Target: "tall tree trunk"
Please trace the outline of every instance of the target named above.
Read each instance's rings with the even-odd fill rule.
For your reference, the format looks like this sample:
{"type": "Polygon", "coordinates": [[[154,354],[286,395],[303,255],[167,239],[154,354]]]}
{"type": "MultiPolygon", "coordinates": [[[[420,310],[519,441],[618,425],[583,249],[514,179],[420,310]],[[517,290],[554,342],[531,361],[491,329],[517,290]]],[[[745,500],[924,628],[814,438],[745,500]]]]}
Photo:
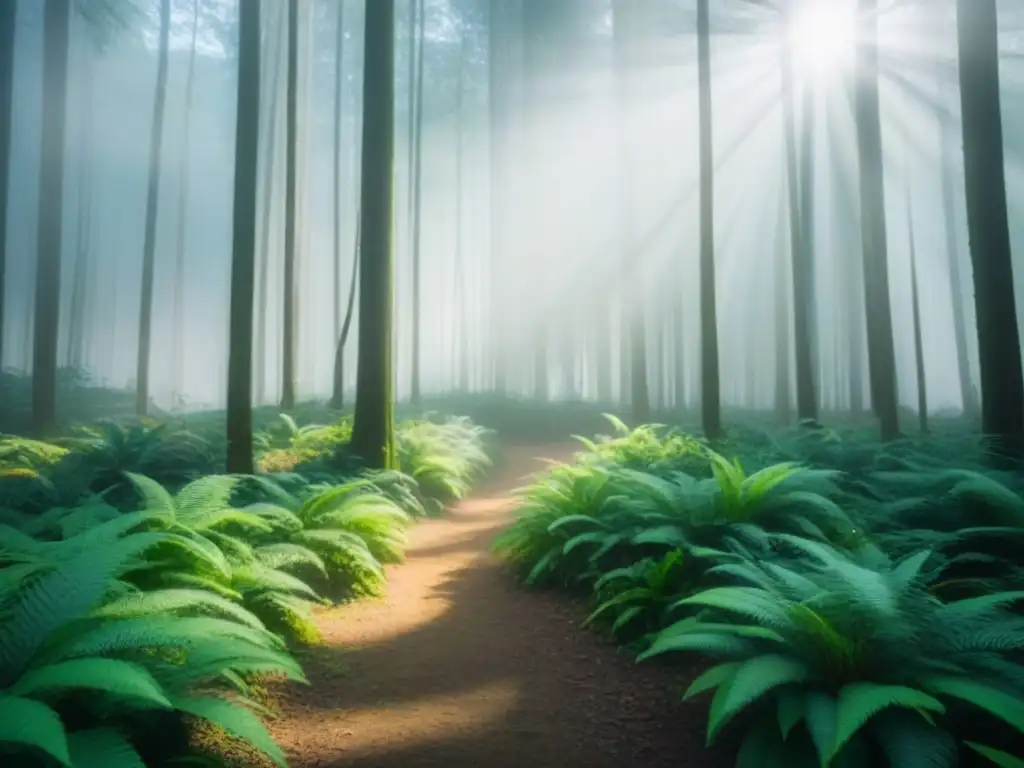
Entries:
{"type": "Polygon", "coordinates": [[[967,331],[956,223],[956,207],[954,201],[955,178],[952,161],[958,150],[955,144],[953,118],[943,109],[939,109],[940,131],[940,145],[941,185],[946,252],[950,284],[958,374],[964,415],[975,417],[980,411],[971,377],[968,349],[967,331]]]}
{"type": "Polygon", "coordinates": [[[13,106],[14,50],[16,30],[17,2],[0,2],[0,374],[4,369],[6,358],[4,353],[5,327],[5,289],[8,203],[10,187],[10,167],[13,106]]]}
{"type": "Polygon", "coordinates": [[[298,133],[298,106],[299,0],[288,0],[288,46],[286,124],[286,179],[285,202],[285,230],[283,292],[282,386],[281,397],[281,408],[287,410],[294,409],[296,398],[295,342],[296,304],[296,252],[298,243],[297,218],[297,155],[298,133]]]}
{"type": "Polygon", "coordinates": [[[227,381],[227,472],[238,474],[253,474],[252,396],[253,326],[254,305],[259,149],[260,81],[260,3],[242,2],[239,9],[239,52],[235,157],[229,347],[227,381]]]}
{"type": "MultiPolygon", "coordinates": [[[[800,151],[797,146],[796,101],[792,45],[787,38],[782,51],[782,84],[787,186],[791,235],[792,265],[792,296],[797,415],[801,421],[815,421],[817,417],[817,401],[814,386],[814,360],[811,329],[812,266],[813,262],[812,247],[808,240],[813,230],[813,170],[811,165],[812,93],[808,90],[804,101],[800,151]]],[[[787,37],[792,24],[795,11],[794,0],[787,0],[784,10],[787,37]]]]}
{"type": "Polygon", "coordinates": [[[179,190],[176,235],[175,272],[173,294],[173,391],[176,399],[182,395],[185,365],[184,346],[185,335],[184,324],[184,312],[186,241],[190,185],[191,112],[193,103],[199,7],[199,0],[193,0],[192,33],[186,79],[185,99],[182,118],[182,142],[178,164],[180,185],[179,190]]]}
{"type": "Polygon", "coordinates": [[[159,206],[159,190],[161,175],[161,158],[169,60],[169,47],[171,0],[160,0],[160,32],[157,74],[149,152],[149,162],[145,225],[136,380],[136,413],[140,416],[146,416],[150,395],[149,387],[152,326],[157,214],[159,206]]]}
{"type": "Polygon", "coordinates": [[[68,68],[71,4],[70,0],[46,0],[44,8],[43,33],[43,80],[41,138],[41,160],[38,204],[33,353],[32,420],[35,433],[45,435],[57,426],[57,365],[60,310],[60,292],[63,227],[63,203],[68,85],[68,68]]]}
{"type": "Polygon", "coordinates": [[[342,248],[341,244],[342,204],[342,174],[341,164],[343,137],[343,92],[344,70],[343,63],[344,41],[344,0],[337,0],[337,13],[335,47],[335,65],[334,74],[335,82],[334,105],[333,146],[333,225],[334,271],[333,291],[334,295],[334,327],[337,349],[333,369],[331,406],[336,409],[342,409],[344,400],[343,359],[343,346],[341,342],[342,315],[341,298],[341,262],[342,248]]]}
{"type": "Polygon", "coordinates": [[[78,194],[76,218],[77,240],[73,268],[67,339],[66,365],[76,371],[82,369],[85,331],[86,292],[88,287],[88,273],[91,238],[94,164],[95,156],[94,138],[95,134],[94,68],[89,50],[80,65],[82,85],[79,97],[80,120],[78,128],[78,194]]]}
{"type": "Polygon", "coordinates": [[[912,308],[918,407],[919,421],[919,428],[922,433],[928,433],[928,411],[927,386],[920,307],[918,278],[916,264],[917,259],[913,217],[912,200],[908,184],[907,202],[910,266],[911,270],[912,308]]]}
{"type": "MultiPolygon", "coordinates": [[[[256,305],[258,309],[255,330],[254,352],[255,362],[254,404],[261,406],[264,402],[268,377],[267,352],[267,308],[269,304],[269,269],[271,257],[271,223],[274,219],[275,207],[274,185],[279,158],[277,135],[283,113],[279,108],[279,99],[287,54],[279,43],[273,46],[273,69],[266,87],[266,105],[260,107],[266,111],[267,130],[262,168],[263,172],[258,259],[257,296],[256,305]]],[[[287,5],[279,5],[274,20],[267,28],[275,30],[285,26],[285,38],[287,38],[287,26],[278,23],[282,17],[287,18],[287,5]]],[[[268,34],[268,37],[281,37],[268,34]]]]}
{"type": "Polygon", "coordinates": [[[393,238],[392,233],[394,140],[394,0],[375,0],[366,6],[363,123],[362,133],[361,218],[359,340],[356,402],[351,446],[369,468],[393,468],[396,463],[394,437],[392,319],[393,291],[393,238]]]}
{"type": "Polygon", "coordinates": [[[801,122],[800,173],[799,191],[800,195],[799,218],[801,233],[799,244],[799,259],[793,271],[794,285],[794,320],[795,348],[797,352],[797,400],[798,418],[805,423],[816,423],[819,416],[819,407],[815,373],[817,361],[815,267],[815,220],[814,105],[813,92],[809,85],[805,85],[801,122]]]}
{"type": "Polygon", "coordinates": [[[456,96],[455,218],[456,222],[455,263],[454,285],[457,290],[454,309],[456,319],[455,328],[458,343],[454,346],[457,357],[457,389],[464,393],[469,391],[468,299],[466,293],[466,269],[463,238],[464,223],[464,100],[466,53],[466,35],[464,31],[460,34],[460,41],[456,96]]]}
{"type": "Polygon", "coordinates": [[[1024,452],[1024,380],[1015,297],[1007,205],[1000,93],[997,11],[995,0],[957,0],[959,64],[968,230],[973,268],[981,379],[982,430],[992,441],[997,457],[1020,457],[1024,452]]]}
{"type": "Polygon", "coordinates": [[[790,342],[793,337],[792,330],[789,293],[792,285],[791,273],[792,265],[792,249],[787,247],[787,229],[791,222],[791,217],[787,216],[788,210],[787,199],[780,195],[778,209],[776,263],[774,274],[775,367],[775,412],[777,423],[781,426],[790,425],[792,417],[791,353],[790,342]]]}
{"type": "Polygon", "coordinates": [[[413,178],[412,245],[412,310],[413,317],[411,346],[411,380],[410,401],[415,404],[419,403],[421,391],[421,327],[422,323],[421,310],[421,236],[423,113],[425,52],[425,0],[418,0],[417,58],[415,87],[416,91],[415,108],[415,145],[413,178]]]}
{"type": "Polygon", "coordinates": [[[508,32],[506,23],[507,5],[500,0],[490,0],[488,8],[488,99],[489,121],[489,235],[491,295],[490,328],[490,355],[493,368],[493,391],[504,395],[507,383],[507,366],[504,333],[504,281],[506,249],[503,244],[507,234],[508,135],[508,81],[501,69],[510,65],[505,49],[508,32]]]}
{"type": "Polygon", "coordinates": [[[356,229],[352,257],[352,267],[345,313],[343,323],[338,336],[334,361],[336,386],[340,383],[331,404],[332,409],[341,410],[344,406],[343,388],[344,384],[344,354],[353,319],[357,285],[361,235],[361,219],[357,212],[356,229]]]}
{"type": "Polygon", "coordinates": [[[636,245],[635,196],[633,181],[634,149],[637,139],[635,126],[635,80],[641,76],[637,48],[647,43],[642,38],[643,26],[637,16],[645,11],[629,0],[616,0],[613,5],[618,134],[619,145],[617,155],[620,183],[620,238],[623,293],[621,306],[624,337],[622,366],[628,369],[628,394],[624,390],[623,397],[629,399],[632,422],[636,425],[650,422],[650,399],[647,366],[647,341],[644,287],[641,275],[629,257],[636,245]]]}
{"type": "Polygon", "coordinates": [[[700,292],[701,314],[701,395],[702,425],[706,436],[713,439],[721,436],[723,432],[721,416],[719,358],[717,323],[714,239],[714,160],[712,138],[711,58],[709,0],[698,0],[697,9],[698,76],[698,113],[700,144],[699,154],[700,172],[700,292]]]}
{"type": "Polygon", "coordinates": [[[864,259],[864,286],[872,405],[879,420],[882,441],[890,441],[899,436],[897,381],[888,267],[883,154],[878,85],[879,73],[877,39],[877,0],[858,0],[859,30],[857,49],[857,83],[855,91],[855,115],[860,173],[862,244],[864,259]]]}

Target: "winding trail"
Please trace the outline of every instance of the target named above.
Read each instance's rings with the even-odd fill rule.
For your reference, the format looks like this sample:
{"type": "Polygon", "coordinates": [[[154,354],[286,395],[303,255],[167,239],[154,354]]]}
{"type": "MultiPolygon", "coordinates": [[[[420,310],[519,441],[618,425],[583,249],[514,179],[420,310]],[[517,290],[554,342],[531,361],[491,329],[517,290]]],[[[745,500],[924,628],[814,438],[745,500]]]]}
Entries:
{"type": "Polygon", "coordinates": [[[292,766],[351,766],[355,768],[606,768],[718,768],[727,763],[704,748],[705,704],[679,702],[679,682],[655,666],[635,665],[608,642],[579,628],[585,609],[560,595],[531,592],[517,586],[489,553],[490,540],[508,523],[513,503],[508,493],[544,465],[538,457],[568,461],[575,445],[509,446],[503,466],[445,517],[415,525],[405,563],[390,568],[387,598],[377,601],[363,601],[322,613],[320,623],[326,643],[303,659],[311,685],[286,689],[279,703],[280,717],[271,723],[272,732],[287,753],[292,766]]]}

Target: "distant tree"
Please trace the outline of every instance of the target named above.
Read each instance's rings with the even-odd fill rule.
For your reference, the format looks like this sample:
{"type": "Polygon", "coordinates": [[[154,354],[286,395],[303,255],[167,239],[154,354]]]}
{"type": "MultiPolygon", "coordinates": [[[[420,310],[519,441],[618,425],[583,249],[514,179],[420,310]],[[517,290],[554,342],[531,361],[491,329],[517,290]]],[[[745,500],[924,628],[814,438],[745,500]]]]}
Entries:
{"type": "Polygon", "coordinates": [[[882,441],[888,441],[899,437],[897,380],[891,304],[889,286],[883,155],[878,84],[879,70],[877,0],[858,0],[859,27],[854,105],[860,175],[859,179],[866,317],[870,383],[873,409],[879,420],[882,441]]]}
{"type": "Polygon", "coordinates": [[[366,5],[364,56],[361,197],[360,203],[361,233],[359,277],[359,334],[356,400],[351,447],[370,468],[392,468],[396,463],[394,436],[394,383],[392,331],[393,317],[393,247],[392,224],[394,189],[394,48],[394,0],[374,0],[366,5]]]}
{"type": "Polygon", "coordinates": [[[628,254],[636,247],[636,219],[634,181],[631,170],[635,162],[634,149],[638,140],[635,122],[635,80],[644,75],[640,66],[639,50],[648,42],[643,38],[648,30],[643,14],[648,9],[630,0],[614,0],[612,5],[614,30],[614,60],[619,143],[617,160],[621,182],[620,210],[622,238],[622,317],[621,328],[625,339],[623,347],[627,353],[621,363],[629,373],[622,378],[629,383],[628,396],[633,423],[638,424],[650,422],[650,399],[647,372],[647,337],[644,286],[628,254]]]}
{"type": "Polygon", "coordinates": [[[43,30],[43,80],[41,134],[41,160],[38,204],[33,353],[32,419],[34,431],[43,436],[57,427],[57,373],[62,245],[63,241],[63,209],[68,87],[68,70],[71,6],[70,0],[45,0],[43,30]]]}
{"type": "Polygon", "coordinates": [[[980,406],[976,399],[971,377],[968,351],[966,321],[957,232],[957,218],[954,204],[955,184],[953,160],[957,155],[958,149],[955,142],[954,119],[946,109],[939,108],[940,134],[940,158],[942,201],[947,263],[950,281],[951,299],[957,360],[957,369],[964,414],[976,417],[980,410],[980,406]]]}
{"type": "Polygon", "coordinates": [[[260,3],[239,0],[239,51],[235,155],[229,347],[227,381],[227,472],[241,474],[253,474],[252,397],[253,322],[254,306],[259,144],[260,86],[260,3]]]}
{"type": "Polygon", "coordinates": [[[1015,297],[1006,187],[1000,85],[997,10],[995,0],[957,0],[960,86],[968,228],[973,269],[981,381],[982,430],[992,441],[997,456],[1020,457],[1024,452],[1024,381],[1015,297]]]}
{"type": "Polygon", "coordinates": [[[8,200],[10,188],[11,131],[12,125],[13,103],[14,53],[16,29],[17,2],[0,2],[0,373],[5,365],[4,345],[5,329],[5,283],[6,265],[8,200]]]}
{"type": "Polygon", "coordinates": [[[148,409],[155,263],[156,231],[161,173],[161,159],[169,61],[169,43],[171,16],[171,0],[161,0],[157,73],[149,151],[149,162],[144,237],[136,382],[136,413],[144,417],[148,409]]]}
{"type": "Polygon", "coordinates": [[[908,190],[907,201],[912,300],[913,335],[914,342],[919,424],[919,428],[922,433],[928,433],[928,408],[926,371],[924,353],[923,333],[920,308],[919,285],[917,267],[917,252],[914,231],[914,225],[911,198],[908,190]]]}
{"type": "Polygon", "coordinates": [[[717,325],[714,238],[714,160],[712,140],[712,99],[709,0],[698,0],[697,11],[698,73],[698,101],[700,186],[700,280],[701,332],[701,394],[702,426],[707,438],[719,438],[723,432],[721,416],[718,330],[717,325]]]}
{"type": "Polygon", "coordinates": [[[411,382],[410,399],[414,404],[419,402],[421,391],[422,286],[421,241],[422,209],[422,167],[425,53],[425,0],[417,0],[416,21],[416,41],[415,88],[413,127],[413,148],[411,233],[412,247],[412,285],[411,382]]]}
{"type": "Polygon", "coordinates": [[[287,410],[294,408],[296,399],[296,372],[295,365],[296,343],[295,333],[296,313],[296,256],[299,234],[297,226],[297,160],[298,130],[299,0],[288,0],[287,53],[286,146],[285,226],[283,293],[282,348],[282,373],[281,408],[287,410]]]}
{"type": "MultiPolygon", "coordinates": [[[[342,312],[342,231],[343,209],[342,181],[344,175],[342,170],[344,71],[344,45],[345,27],[344,0],[337,0],[335,39],[333,151],[332,175],[333,189],[332,221],[333,227],[334,274],[333,279],[334,329],[336,340],[336,351],[333,369],[331,406],[337,409],[342,408],[344,392],[344,340],[342,336],[343,317],[342,312]]],[[[354,271],[351,279],[355,283],[354,271]]],[[[357,256],[352,260],[357,264],[357,256]]]]}
{"type": "Polygon", "coordinates": [[[180,183],[177,205],[176,247],[173,295],[173,391],[176,397],[182,395],[185,365],[184,346],[185,339],[184,322],[185,273],[187,220],[190,195],[190,179],[189,166],[191,143],[191,115],[193,102],[199,14],[199,0],[193,0],[191,39],[186,78],[184,106],[182,112],[182,139],[179,157],[178,176],[180,183]]]}
{"type": "Polygon", "coordinates": [[[815,421],[819,415],[815,387],[812,325],[814,301],[813,276],[813,156],[812,141],[813,119],[813,93],[805,84],[802,123],[797,129],[795,79],[792,43],[790,39],[796,8],[795,0],[787,0],[783,6],[782,89],[785,161],[792,261],[790,272],[792,281],[793,347],[795,362],[797,413],[798,419],[815,421]],[[798,133],[801,140],[799,150],[797,144],[798,133]]]}

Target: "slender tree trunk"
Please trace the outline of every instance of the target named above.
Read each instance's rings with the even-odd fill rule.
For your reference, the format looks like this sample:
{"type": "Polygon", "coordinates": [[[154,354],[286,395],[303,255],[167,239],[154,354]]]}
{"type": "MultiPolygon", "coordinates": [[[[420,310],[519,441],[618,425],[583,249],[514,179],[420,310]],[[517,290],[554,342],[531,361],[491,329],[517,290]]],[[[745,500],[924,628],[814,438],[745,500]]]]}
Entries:
{"type": "Polygon", "coordinates": [[[464,393],[469,391],[468,303],[465,289],[467,266],[465,262],[463,237],[464,223],[464,100],[466,53],[466,36],[464,32],[460,35],[460,44],[456,94],[456,121],[455,198],[456,239],[455,248],[455,285],[458,292],[455,304],[456,323],[455,328],[458,341],[455,351],[458,359],[457,370],[458,390],[464,393]]]}
{"type": "Polygon", "coordinates": [[[199,0],[193,0],[192,34],[186,80],[185,99],[182,118],[182,142],[179,160],[179,188],[176,237],[175,273],[173,295],[173,391],[176,399],[182,395],[185,367],[184,344],[185,339],[184,320],[186,242],[190,184],[189,164],[191,144],[191,113],[193,103],[199,7],[199,0]]]}
{"type": "Polygon", "coordinates": [[[647,367],[647,341],[644,287],[642,278],[629,256],[636,245],[635,206],[632,169],[634,162],[633,152],[637,137],[634,125],[635,79],[641,76],[637,48],[644,44],[639,31],[642,27],[637,16],[645,11],[628,0],[616,0],[613,5],[618,132],[619,143],[617,161],[621,186],[620,216],[622,285],[622,328],[625,335],[623,346],[624,354],[621,365],[628,370],[628,389],[623,392],[624,399],[628,398],[633,424],[650,423],[650,392],[647,367]]]}
{"type": "MultiPolygon", "coordinates": [[[[274,219],[275,207],[274,185],[279,158],[277,135],[283,113],[278,107],[286,54],[278,42],[273,47],[273,69],[266,88],[266,111],[267,127],[263,168],[260,226],[260,239],[256,306],[258,311],[255,329],[255,367],[254,404],[260,405],[264,404],[268,376],[267,353],[267,324],[266,311],[269,304],[269,269],[271,257],[271,223],[274,219]]],[[[281,5],[275,21],[287,16],[287,6],[281,5]]],[[[271,23],[268,28],[275,31],[281,24],[271,23]]]]}
{"type": "Polygon", "coordinates": [[[960,85],[968,227],[974,279],[981,381],[982,430],[992,441],[996,457],[1020,457],[1024,452],[1024,380],[1015,297],[1006,190],[1003,133],[1000,97],[997,10],[995,0],[957,0],[960,85]]]}
{"type": "Polygon", "coordinates": [[[357,285],[361,235],[361,219],[357,213],[356,229],[352,257],[352,268],[344,320],[340,330],[335,352],[334,364],[335,368],[335,380],[336,384],[340,383],[331,404],[334,409],[339,410],[344,407],[344,353],[353,320],[357,285]]]}
{"type": "Polygon", "coordinates": [[[493,390],[500,395],[505,393],[507,382],[507,366],[503,324],[504,320],[504,276],[506,269],[504,240],[507,236],[507,206],[508,162],[507,87],[508,81],[500,69],[509,65],[508,57],[504,56],[507,31],[505,20],[507,5],[500,0],[490,0],[488,23],[489,188],[489,216],[491,304],[490,319],[490,355],[493,367],[493,390]]]}
{"type": "Polygon", "coordinates": [[[6,328],[5,321],[5,282],[6,268],[8,203],[10,188],[11,132],[12,126],[13,110],[14,49],[16,30],[17,2],[0,2],[0,374],[3,370],[7,361],[4,346],[6,328]]]}
{"type": "Polygon", "coordinates": [[[927,386],[919,294],[919,288],[916,264],[917,258],[911,197],[908,184],[907,199],[909,244],[912,296],[912,308],[918,407],[920,431],[925,434],[929,433],[928,418],[927,386]]]}
{"type": "MultiPolygon", "coordinates": [[[[343,94],[344,70],[343,63],[344,41],[344,0],[337,0],[337,15],[335,49],[335,66],[334,73],[335,83],[334,106],[333,147],[333,233],[334,257],[334,329],[337,342],[333,370],[331,407],[340,410],[343,406],[344,397],[343,344],[341,340],[342,318],[341,296],[342,212],[342,174],[341,163],[343,140],[343,94]]],[[[354,261],[358,262],[358,257],[354,256],[354,261]]],[[[356,278],[353,271],[353,283],[356,278]]]]}
{"type": "Polygon", "coordinates": [[[798,418],[805,423],[816,423],[819,416],[818,394],[816,390],[815,372],[817,359],[816,322],[814,233],[815,229],[814,115],[814,102],[811,87],[806,85],[802,112],[799,191],[800,195],[799,218],[801,233],[799,241],[799,259],[793,271],[794,285],[794,316],[795,349],[797,353],[797,400],[798,418]]]}
{"type": "MultiPolygon", "coordinates": [[[[811,163],[813,118],[810,111],[813,107],[812,93],[808,90],[804,101],[800,151],[797,146],[796,105],[792,46],[787,39],[782,49],[782,83],[787,185],[791,234],[792,264],[791,274],[793,283],[792,292],[794,349],[796,381],[797,416],[801,421],[814,422],[817,418],[817,402],[814,386],[814,359],[810,324],[812,320],[810,303],[812,296],[812,247],[808,240],[813,230],[813,171],[811,163]]],[[[788,0],[784,10],[787,36],[793,19],[795,0],[788,0]]]]}
{"type": "Polygon", "coordinates": [[[157,214],[159,206],[159,190],[161,175],[161,158],[169,60],[169,47],[171,0],[160,0],[160,36],[157,75],[150,140],[149,163],[144,242],[136,380],[136,413],[140,416],[146,415],[150,396],[149,386],[152,327],[157,214]]]}
{"type": "Polygon", "coordinates": [[[364,84],[364,111],[362,135],[361,216],[359,339],[356,402],[351,446],[369,468],[393,468],[396,462],[394,439],[392,319],[393,295],[393,248],[392,219],[394,188],[393,172],[395,131],[394,120],[394,0],[374,0],[366,5],[364,84]]]}
{"type": "Polygon", "coordinates": [[[77,371],[82,369],[85,329],[85,306],[91,235],[93,181],[95,152],[94,141],[95,130],[94,107],[94,72],[91,53],[87,53],[81,64],[82,87],[79,96],[80,120],[78,130],[78,196],[76,217],[77,239],[73,269],[67,340],[66,366],[77,371]]]}
{"type": "Polygon", "coordinates": [[[421,391],[421,328],[422,324],[421,307],[421,238],[423,114],[425,52],[425,0],[418,0],[417,61],[416,65],[415,134],[412,227],[412,273],[413,289],[412,306],[413,310],[411,364],[411,380],[410,401],[415,404],[419,403],[421,391]]]}
{"type": "Polygon", "coordinates": [[[774,294],[775,346],[775,413],[778,424],[784,426],[792,422],[792,398],[790,341],[793,337],[789,296],[792,280],[790,273],[792,268],[792,248],[788,248],[787,228],[791,223],[791,216],[787,216],[788,208],[787,199],[780,195],[778,210],[776,260],[774,294]]]}
{"type": "Polygon", "coordinates": [[[298,133],[298,96],[299,0],[288,0],[288,45],[286,127],[285,243],[284,248],[283,306],[282,375],[281,408],[287,410],[294,408],[296,399],[295,338],[296,308],[295,303],[296,281],[296,252],[298,243],[297,218],[297,155],[298,133]]]}
{"type": "Polygon", "coordinates": [[[259,149],[260,85],[260,3],[242,2],[239,11],[239,51],[234,184],[233,239],[231,283],[229,348],[227,382],[227,472],[237,474],[253,474],[252,406],[253,336],[259,149]]]}
{"type": "Polygon", "coordinates": [[[41,139],[41,161],[38,206],[37,257],[34,313],[32,418],[34,431],[41,436],[48,433],[57,427],[57,365],[60,312],[60,292],[63,222],[63,202],[67,113],[69,48],[71,0],[46,0],[44,8],[43,33],[43,81],[41,139]]]}
{"type": "Polygon", "coordinates": [[[713,439],[723,434],[721,415],[714,244],[714,173],[713,168],[711,66],[709,0],[698,0],[697,11],[698,73],[700,153],[700,269],[702,373],[701,382],[702,425],[706,436],[713,439]]]}
{"type": "Polygon", "coordinates": [[[958,152],[955,142],[953,121],[944,109],[939,109],[940,141],[941,184],[946,252],[950,284],[959,384],[961,390],[963,413],[974,418],[979,412],[980,406],[976,399],[971,377],[968,349],[967,332],[956,223],[956,207],[954,201],[955,178],[952,160],[958,152]]]}
{"type": "Polygon", "coordinates": [[[882,139],[878,87],[877,0],[858,0],[859,20],[857,82],[855,93],[855,114],[860,172],[862,243],[864,258],[864,286],[872,405],[879,420],[882,441],[890,441],[899,436],[897,381],[888,267],[882,139]]]}

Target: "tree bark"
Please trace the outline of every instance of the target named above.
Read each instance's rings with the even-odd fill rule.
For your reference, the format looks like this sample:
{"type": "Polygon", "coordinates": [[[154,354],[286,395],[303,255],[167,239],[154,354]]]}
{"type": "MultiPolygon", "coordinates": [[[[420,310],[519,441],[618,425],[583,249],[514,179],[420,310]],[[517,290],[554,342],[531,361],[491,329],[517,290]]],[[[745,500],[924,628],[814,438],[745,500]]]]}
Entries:
{"type": "Polygon", "coordinates": [[[185,365],[184,346],[184,312],[186,241],[190,182],[191,113],[193,103],[199,7],[199,0],[193,0],[192,34],[186,80],[186,88],[182,119],[182,143],[178,166],[180,183],[176,235],[175,275],[173,293],[173,391],[175,397],[181,397],[185,365]]]}
{"type": "Polygon", "coordinates": [[[341,340],[341,331],[343,320],[341,301],[342,223],[342,174],[341,164],[343,137],[343,94],[344,70],[343,63],[344,41],[344,0],[337,0],[336,36],[335,40],[333,154],[333,230],[334,270],[333,288],[334,298],[334,329],[337,347],[333,369],[331,406],[340,410],[343,406],[344,395],[343,364],[343,344],[341,340]]]}
{"type": "Polygon", "coordinates": [[[955,181],[952,160],[958,152],[954,138],[954,126],[951,118],[944,109],[939,109],[941,185],[946,252],[951,294],[957,362],[958,379],[961,391],[963,412],[970,417],[976,417],[980,410],[971,376],[968,349],[966,315],[964,303],[956,222],[956,212],[954,200],[955,181]]]}
{"type": "Polygon", "coordinates": [[[908,184],[907,197],[907,206],[912,295],[912,310],[915,356],[919,426],[920,431],[925,434],[929,433],[928,420],[927,386],[919,295],[919,289],[916,262],[917,258],[911,195],[908,184]]]}
{"type": "Polygon", "coordinates": [[[364,84],[364,112],[362,133],[361,218],[359,337],[356,403],[351,446],[368,468],[393,468],[396,462],[394,439],[392,319],[393,291],[393,249],[392,220],[394,185],[394,0],[375,0],[366,6],[364,84]]]}
{"type": "Polygon", "coordinates": [[[891,441],[899,436],[897,381],[888,267],[883,155],[878,85],[877,0],[859,0],[859,30],[857,56],[857,83],[855,93],[855,115],[860,175],[862,244],[864,261],[864,285],[872,406],[879,420],[882,441],[891,441]]]}
{"type": "Polygon", "coordinates": [[[239,52],[234,183],[233,232],[226,425],[227,431],[227,472],[237,474],[253,474],[252,387],[253,327],[257,214],[260,96],[260,3],[242,2],[239,9],[239,52]]]}
{"type": "Polygon", "coordinates": [[[57,427],[57,365],[60,312],[60,291],[63,230],[63,202],[67,113],[69,48],[71,0],[45,0],[43,26],[43,82],[41,136],[41,163],[38,195],[37,244],[33,345],[32,420],[35,434],[45,436],[57,427]]]}
{"type": "Polygon", "coordinates": [[[717,324],[714,236],[714,164],[712,128],[711,58],[709,0],[698,0],[697,13],[698,75],[698,111],[700,152],[700,288],[701,310],[701,396],[702,424],[705,435],[712,440],[723,435],[720,396],[719,350],[717,324]]]}
{"type": "Polygon", "coordinates": [[[1024,452],[1024,381],[1014,287],[1006,192],[998,49],[997,10],[995,0],[958,0],[958,45],[968,230],[973,268],[981,379],[982,431],[991,439],[995,458],[1020,457],[1024,452]]]}
{"type": "Polygon", "coordinates": [[[140,416],[146,416],[150,396],[149,387],[152,326],[157,214],[159,207],[159,190],[161,175],[161,159],[169,61],[169,47],[171,0],[160,0],[160,36],[157,75],[150,140],[149,163],[144,242],[136,380],[136,413],[140,416]]]}
{"type": "Polygon", "coordinates": [[[295,344],[296,304],[296,252],[298,243],[297,218],[297,155],[298,133],[298,56],[299,0],[289,0],[288,11],[288,47],[286,125],[285,241],[284,248],[283,304],[282,375],[281,408],[286,411],[294,408],[296,400],[295,344]]]}
{"type": "Polygon", "coordinates": [[[416,72],[415,126],[414,133],[415,154],[413,174],[412,246],[413,316],[412,336],[411,387],[410,401],[415,404],[420,401],[421,389],[421,294],[422,290],[421,259],[421,240],[423,112],[425,52],[425,0],[418,0],[418,27],[417,34],[418,42],[416,72]]]}
{"type": "Polygon", "coordinates": [[[17,2],[0,2],[0,374],[4,369],[6,363],[5,348],[5,289],[8,206],[10,187],[11,133],[12,129],[13,111],[14,48],[16,33],[17,2]]]}

